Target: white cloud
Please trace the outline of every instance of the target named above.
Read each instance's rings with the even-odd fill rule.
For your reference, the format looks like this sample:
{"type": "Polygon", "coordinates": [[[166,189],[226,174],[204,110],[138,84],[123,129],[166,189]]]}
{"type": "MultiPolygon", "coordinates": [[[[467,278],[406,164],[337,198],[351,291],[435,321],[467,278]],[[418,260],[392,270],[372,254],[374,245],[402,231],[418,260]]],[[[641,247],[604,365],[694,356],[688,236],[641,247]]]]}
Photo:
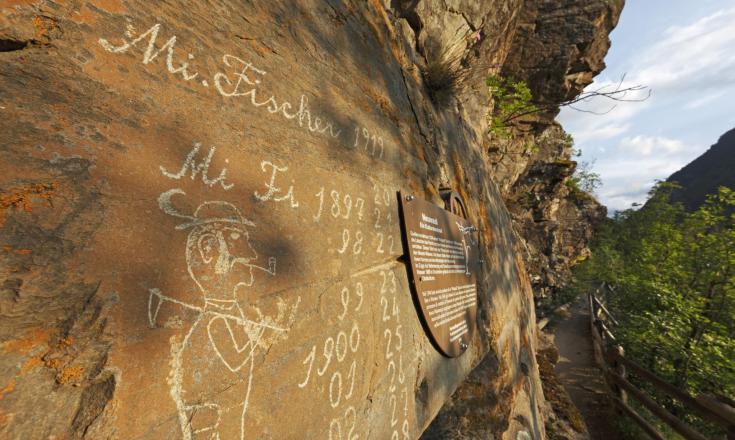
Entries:
{"type": "Polygon", "coordinates": [[[601,97],[596,97],[577,103],[574,107],[591,113],[580,113],[568,108],[564,109],[559,118],[562,123],[573,120],[575,125],[583,127],[575,137],[582,141],[601,139],[592,136],[599,133],[613,137],[623,133],[612,134],[605,128],[616,127],[626,127],[634,117],[658,102],[674,97],[684,99],[682,106],[693,108],[701,107],[729,91],[735,92],[735,21],[735,6],[697,20],[685,26],[674,26],[663,31],[662,38],[647,48],[642,48],[640,54],[627,62],[628,74],[621,83],[621,78],[611,78],[601,74],[584,92],[596,91],[605,92],[637,86],[646,86],[645,90],[634,91],[618,98],[635,101],[646,97],[650,89],[651,97],[643,102],[617,102],[601,97]]]}
{"type": "Polygon", "coordinates": [[[599,194],[601,201],[613,211],[629,208],[632,203],[640,203],[644,201],[647,193],[657,180],[665,179],[695,158],[704,149],[699,146],[687,144],[680,140],[657,136],[638,135],[631,137],[626,137],[619,142],[616,148],[616,154],[596,163],[594,169],[599,173],[604,184],[599,194]]]}
{"type": "MultiPolygon", "coordinates": [[[[592,96],[573,105],[573,108],[565,109],[569,115],[576,115],[575,119],[580,119],[592,122],[597,126],[616,122],[620,125],[631,118],[647,106],[648,101],[644,100],[649,93],[648,89],[630,91],[620,94],[614,95],[614,98],[628,100],[622,102],[613,100],[602,96],[592,96]]],[[[621,81],[621,79],[613,80],[601,77],[584,89],[584,93],[611,93],[617,90],[623,90],[638,86],[645,85],[633,79],[627,78],[621,81]]]]}
{"type": "Polygon", "coordinates": [[[619,124],[614,123],[610,124],[595,124],[588,127],[590,128],[583,128],[580,130],[575,131],[574,136],[575,142],[580,144],[585,144],[591,141],[599,141],[614,138],[628,131],[630,127],[630,124],[619,124]]]}
{"type": "MultiPolygon", "coordinates": [[[[590,146],[589,144],[615,138],[630,131],[631,123],[635,116],[649,108],[651,100],[639,102],[618,102],[602,97],[597,97],[575,104],[574,108],[564,107],[558,118],[559,122],[572,133],[578,146],[584,148],[590,146]]],[[[587,87],[586,92],[603,88],[603,90],[615,90],[616,87],[621,89],[634,86],[632,82],[626,81],[622,83],[602,79],[587,87]]],[[[627,94],[626,99],[640,99],[645,97],[646,91],[640,91],[627,94]]]]}
{"type": "Polygon", "coordinates": [[[687,103],[683,108],[691,110],[703,107],[706,105],[710,104],[722,97],[725,93],[725,91],[721,90],[713,93],[707,94],[699,98],[697,98],[687,103]]]}
{"type": "Polygon", "coordinates": [[[621,142],[619,148],[624,151],[635,153],[645,156],[650,156],[654,154],[659,155],[668,155],[672,153],[676,153],[687,150],[687,146],[682,141],[659,136],[655,136],[637,135],[638,136],[624,138],[621,142]]]}
{"type": "Polygon", "coordinates": [[[636,182],[642,184],[646,182],[652,182],[658,179],[664,179],[674,172],[678,170],[688,163],[688,159],[681,157],[672,157],[663,156],[651,158],[639,158],[621,159],[614,161],[607,162],[595,167],[595,171],[599,172],[604,181],[610,181],[610,183],[623,184],[623,188],[615,185],[605,185],[609,192],[626,192],[631,191],[627,183],[636,182]]]}
{"type": "Polygon", "coordinates": [[[632,81],[650,86],[655,90],[678,89],[678,90],[705,89],[723,87],[732,87],[735,79],[735,7],[722,10],[684,26],[673,26],[664,31],[663,38],[642,52],[641,56],[631,61],[631,67],[643,67],[633,74],[632,81]]]}

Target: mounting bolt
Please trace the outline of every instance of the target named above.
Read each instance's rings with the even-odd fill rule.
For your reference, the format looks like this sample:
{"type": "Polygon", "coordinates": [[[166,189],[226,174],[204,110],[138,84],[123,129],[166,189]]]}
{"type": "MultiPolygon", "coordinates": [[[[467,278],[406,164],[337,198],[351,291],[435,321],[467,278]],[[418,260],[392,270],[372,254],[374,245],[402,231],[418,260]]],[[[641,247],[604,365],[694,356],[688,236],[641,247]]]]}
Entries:
{"type": "Polygon", "coordinates": [[[412,201],[414,198],[415,197],[411,195],[407,195],[406,198],[407,201],[412,201]]]}

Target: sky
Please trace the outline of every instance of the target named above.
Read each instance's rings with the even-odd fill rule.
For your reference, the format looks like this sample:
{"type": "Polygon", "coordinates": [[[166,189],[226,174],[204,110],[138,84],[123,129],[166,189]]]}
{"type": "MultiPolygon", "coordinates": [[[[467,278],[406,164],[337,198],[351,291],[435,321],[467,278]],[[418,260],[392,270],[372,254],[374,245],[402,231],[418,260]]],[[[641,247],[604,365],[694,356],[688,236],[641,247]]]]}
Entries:
{"type": "MultiPolygon", "coordinates": [[[[602,185],[596,192],[599,199],[612,212],[629,208],[634,203],[642,203],[656,180],[664,179],[706,151],[722,134],[735,127],[735,0],[627,0],[618,25],[611,35],[612,46],[605,59],[607,67],[586,90],[605,88],[610,91],[625,76],[622,87],[641,85],[649,87],[651,96],[646,101],[614,103],[601,97],[574,105],[579,109],[605,114],[592,114],[564,107],[557,119],[574,138],[576,147],[582,150],[580,161],[591,163],[592,170],[600,174],[602,185]]],[[[641,91],[626,98],[642,98],[649,92],[641,91]]]]}

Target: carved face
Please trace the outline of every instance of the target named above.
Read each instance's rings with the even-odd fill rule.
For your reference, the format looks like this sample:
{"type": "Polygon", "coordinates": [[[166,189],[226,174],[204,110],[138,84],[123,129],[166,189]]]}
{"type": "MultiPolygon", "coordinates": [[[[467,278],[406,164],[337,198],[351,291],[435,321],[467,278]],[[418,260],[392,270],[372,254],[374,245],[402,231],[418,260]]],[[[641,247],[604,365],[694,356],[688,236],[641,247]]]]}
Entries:
{"type": "Polygon", "coordinates": [[[190,274],[201,290],[206,299],[225,300],[234,300],[238,287],[244,287],[253,285],[252,265],[259,257],[250,244],[248,233],[244,226],[236,223],[211,223],[195,227],[191,232],[187,244],[187,261],[190,274]]]}

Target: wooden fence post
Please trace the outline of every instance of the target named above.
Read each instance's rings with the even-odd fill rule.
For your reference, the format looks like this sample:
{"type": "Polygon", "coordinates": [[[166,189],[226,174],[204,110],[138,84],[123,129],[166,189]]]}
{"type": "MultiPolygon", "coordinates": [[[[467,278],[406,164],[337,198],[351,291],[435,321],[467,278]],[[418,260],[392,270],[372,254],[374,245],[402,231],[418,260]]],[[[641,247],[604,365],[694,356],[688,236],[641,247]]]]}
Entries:
{"type": "Polygon", "coordinates": [[[594,321],[595,317],[595,311],[594,302],[593,297],[594,299],[594,293],[592,292],[588,292],[588,305],[590,316],[591,322],[594,321]]]}
{"type": "MultiPolygon", "coordinates": [[[[603,342],[604,342],[605,334],[604,328],[602,320],[598,317],[595,317],[594,322],[595,327],[603,342]]],[[[599,314],[599,310],[598,308],[598,312],[599,314]]]]}
{"type": "MultiPolygon", "coordinates": [[[[611,347],[608,351],[608,361],[610,364],[613,371],[623,379],[627,380],[627,370],[625,365],[620,360],[625,354],[623,346],[619,346],[611,347]]],[[[612,382],[612,387],[613,391],[616,395],[623,403],[627,404],[628,401],[627,396],[627,392],[616,383],[612,382]]]]}

